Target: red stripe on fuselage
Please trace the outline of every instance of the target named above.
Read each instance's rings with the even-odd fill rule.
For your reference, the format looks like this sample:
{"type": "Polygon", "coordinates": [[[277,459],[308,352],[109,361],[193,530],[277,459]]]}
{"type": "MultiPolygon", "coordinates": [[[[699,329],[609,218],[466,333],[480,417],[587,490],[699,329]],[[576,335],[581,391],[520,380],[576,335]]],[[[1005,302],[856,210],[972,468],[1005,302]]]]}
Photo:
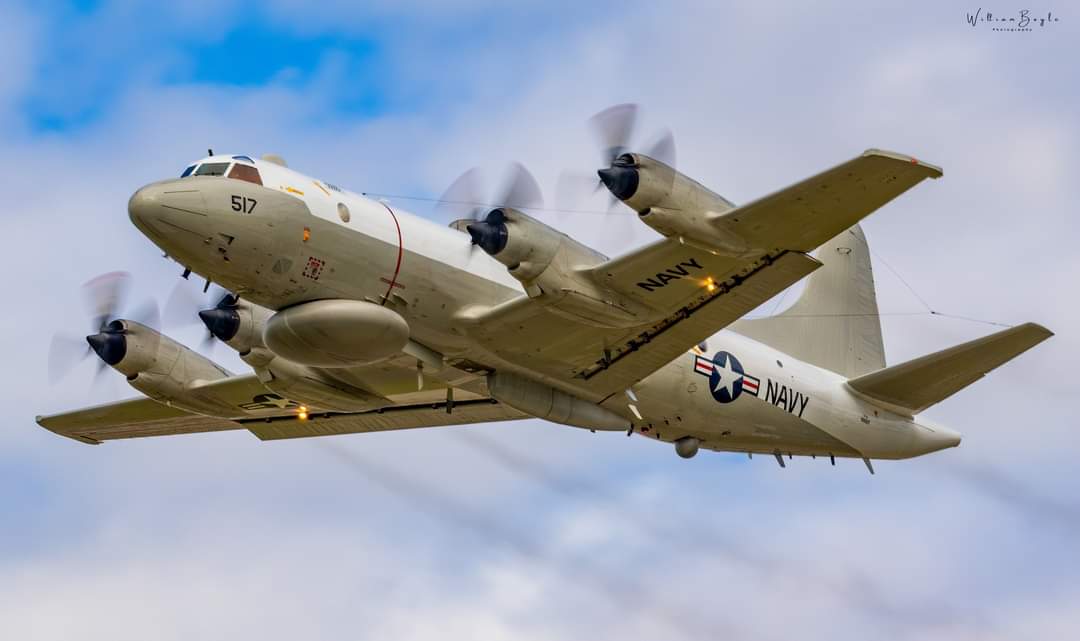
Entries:
{"type": "Polygon", "coordinates": [[[388,210],[395,224],[398,237],[398,252],[393,276],[387,282],[384,277],[382,280],[389,283],[388,289],[383,298],[381,305],[385,306],[387,301],[395,286],[404,287],[397,284],[396,280],[399,274],[403,256],[403,242],[401,228],[397,218],[391,207],[383,201],[384,207],[388,210]]]}

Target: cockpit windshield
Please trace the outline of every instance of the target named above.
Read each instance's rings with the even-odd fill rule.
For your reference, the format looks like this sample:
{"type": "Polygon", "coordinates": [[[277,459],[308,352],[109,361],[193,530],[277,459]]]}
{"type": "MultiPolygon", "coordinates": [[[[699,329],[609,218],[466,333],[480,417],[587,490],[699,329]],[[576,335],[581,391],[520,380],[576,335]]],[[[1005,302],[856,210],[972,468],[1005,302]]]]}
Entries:
{"type": "Polygon", "coordinates": [[[197,176],[220,176],[225,175],[226,171],[229,166],[230,162],[211,162],[211,163],[202,163],[194,173],[197,176]]]}
{"type": "Polygon", "coordinates": [[[231,178],[247,181],[255,184],[262,185],[261,177],[258,170],[252,166],[239,163],[235,163],[227,176],[231,178]]]}
{"type": "MultiPolygon", "coordinates": [[[[242,180],[259,185],[263,184],[259,170],[254,166],[238,162],[227,162],[207,162],[192,165],[186,168],[180,177],[197,176],[224,176],[234,179],[242,180]]],[[[246,156],[235,156],[232,158],[251,160],[246,156]]]]}

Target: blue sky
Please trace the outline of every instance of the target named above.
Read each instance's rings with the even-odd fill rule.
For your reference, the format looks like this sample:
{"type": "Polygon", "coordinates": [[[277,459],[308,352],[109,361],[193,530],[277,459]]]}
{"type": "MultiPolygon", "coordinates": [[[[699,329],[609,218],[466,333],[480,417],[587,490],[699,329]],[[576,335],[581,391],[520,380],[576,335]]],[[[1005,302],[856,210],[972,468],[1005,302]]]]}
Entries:
{"type": "MultiPolygon", "coordinates": [[[[0,3],[0,141],[10,238],[1,395],[11,412],[0,438],[0,637],[46,639],[261,638],[698,638],[722,634],[751,639],[807,638],[994,639],[1077,635],[1080,561],[1074,551],[1080,520],[1072,365],[1080,355],[1075,206],[1080,158],[1077,16],[1030,34],[999,34],[966,25],[964,7],[831,2],[823,5],[618,3],[374,2],[219,2],[0,3]],[[656,443],[533,422],[274,444],[233,433],[83,447],[36,428],[32,415],[131,395],[118,375],[92,386],[90,362],[49,386],[44,364],[52,332],[84,330],[78,287],[95,274],[122,268],[135,274],[136,298],[168,296],[179,274],[127,221],[126,200],[139,185],[175,174],[206,151],[283,154],[294,167],[351,189],[429,197],[473,165],[496,173],[510,160],[526,162],[551,200],[559,171],[592,169],[597,159],[583,121],[604,106],[630,100],[644,105],[643,138],[665,126],[677,135],[680,168],[736,202],[745,202],[875,146],[897,150],[945,166],[945,178],[914,190],[866,221],[882,311],[921,311],[922,305],[879,259],[885,259],[935,310],[1003,322],[1039,321],[1059,333],[1053,340],[930,412],[930,417],[966,434],[961,448],[908,462],[879,462],[874,478],[857,462],[795,461],[782,471],[771,461],[708,453],[686,462],[656,443]]],[[[987,333],[989,326],[925,315],[884,317],[887,359],[896,362],[987,333]]],[[[653,236],[632,218],[548,213],[544,219],[608,253],[653,236]]],[[[237,372],[244,366],[220,345],[212,356],[237,372]]],[[[169,332],[190,345],[202,339],[196,328],[169,332]]],[[[397,204],[437,218],[429,204],[405,200],[397,204]]]]}

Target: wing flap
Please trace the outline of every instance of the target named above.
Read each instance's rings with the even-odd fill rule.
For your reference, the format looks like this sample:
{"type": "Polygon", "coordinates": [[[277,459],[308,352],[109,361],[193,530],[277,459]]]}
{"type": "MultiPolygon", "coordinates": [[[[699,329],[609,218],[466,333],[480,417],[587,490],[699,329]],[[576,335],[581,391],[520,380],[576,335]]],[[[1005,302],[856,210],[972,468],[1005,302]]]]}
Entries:
{"type": "Polygon", "coordinates": [[[908,410],[916,414],[954,394],[981,378],[994,369],[1052,336],[1052,332],[1036,323],[1026,323],[959,345],[849,380],[848,385],[858,393],[870,399],[908,410]]]}
{"type": "Polygon", "coordinates": [[[672,316],[640,333],[621,344],[609,346],[609,358],[597,358],[579,373],[585,387],[595,394],[605,396],[630,387],[646,376],[674,360],[688,349],[736,320],[821,266],[819,261],[803,253],[785,251],[779,257],[769,260],[747,274],[717,285],[718,289],[710,295],[676,311],[672,316]]]}
{"type": "Polygon", "coordinates": [[[444,403],[389,407],[382,410],[355,414],[342,414],[310,418],[304,422],[291,417],[261,421],[246,421],[243,427],[262,440],[273,440],[433,427],[523,419],[530,416],[486,398],[455,403],[449,414],[444,403]]]}

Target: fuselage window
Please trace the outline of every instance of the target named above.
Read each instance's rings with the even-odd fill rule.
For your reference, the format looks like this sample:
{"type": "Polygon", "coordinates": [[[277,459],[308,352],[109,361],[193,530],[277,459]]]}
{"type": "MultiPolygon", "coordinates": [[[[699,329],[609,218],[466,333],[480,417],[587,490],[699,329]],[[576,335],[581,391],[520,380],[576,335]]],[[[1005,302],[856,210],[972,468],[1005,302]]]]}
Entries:
{"type": "Polygon", "coordinates": [[[247,165],[236,163],[228,173],[228,177],[245,181],[260,185],[263,184],[258,170],[254,167],[247,165]]]}
{"type": "Polygon", "coordinates": [[[217,163],[204,163],[198,167],[194,175],[199,176],[223,176],[225,173],[230,163],[226,162],[219,162],[217,163]]]}
{"type": "Polygon", "coordinates": [[[187,167],[181,175],[181,178],[189,176],[195,169],[197,165],[192,165],[187,167]]]}
{"type": "Polygon", "coordinates": [[[231,157],[235,160],[241,160],[252,163],[254,162],[254,160],[248,156],[244,155],[238,155],[231,157]]]}
{"type": "Polygon", "coordinates": [[[351,215],[349,210],[347,206],[343,203],[338,202],[337,206],[337,210],[340,218],[344,223],[348,223],[351,219],[351,215]]]}

